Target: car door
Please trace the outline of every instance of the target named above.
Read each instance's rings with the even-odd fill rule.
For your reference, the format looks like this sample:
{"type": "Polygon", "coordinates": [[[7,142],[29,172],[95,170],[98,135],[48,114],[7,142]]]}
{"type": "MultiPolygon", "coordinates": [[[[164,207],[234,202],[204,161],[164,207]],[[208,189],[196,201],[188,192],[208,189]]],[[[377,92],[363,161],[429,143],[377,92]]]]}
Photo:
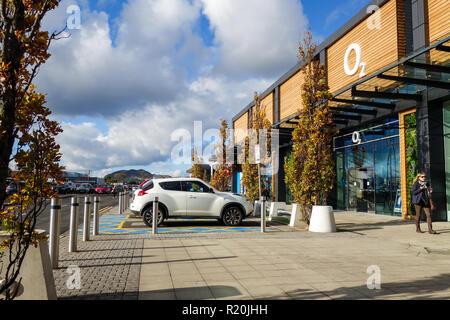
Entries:
{"type": "Polygon", "coordinates": [[[181,183],[187,196],[187,205],[186,216],[219,216],[221,212],[214,212],[214,203],[218,197],[213,193],[211,193],[209,188],[204,184],[198,181],[185,181],[181,183]]]}
{"type": "Polygon", "coordinates": [[[162,201],[167,207],[169,211],[169,216],[186,216],[187,196],[186,192],[183,192],[180,181],[170,181],[168,182],[160,182],[159,185],[163,190],[160,197],[161,197],[160,201],[162,201]]]}

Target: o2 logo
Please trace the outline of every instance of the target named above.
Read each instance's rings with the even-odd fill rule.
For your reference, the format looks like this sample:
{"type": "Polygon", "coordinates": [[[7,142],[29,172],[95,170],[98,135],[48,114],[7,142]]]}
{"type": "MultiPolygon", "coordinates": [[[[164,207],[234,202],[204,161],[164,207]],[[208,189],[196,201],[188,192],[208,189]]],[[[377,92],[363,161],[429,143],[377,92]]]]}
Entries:
{"type": "Polygon", "coordinates": [[[352,137],[352,141],[354,144],[358,144],[358,145],[362,143],[361,135],[360,132],[356,131],[354,133],[353,131],[352,137]]]}
{"type": "Polygon", "coordinates": [[[366,76],[366,63],[362,61],[362,52],[361,48],[359,44],[353,43],[348,47],[344,57],[344,69],[346,74],[350,76],[356,75],[355,74],[359,71],[357,70],[361,69],[359,76],[361,78],[365,76],[366,76]],[[349,58],[352,51],[354,51],[356,56],[355,63],[353,67],[354,68],[350,68],[349,63],[349,58]]]}

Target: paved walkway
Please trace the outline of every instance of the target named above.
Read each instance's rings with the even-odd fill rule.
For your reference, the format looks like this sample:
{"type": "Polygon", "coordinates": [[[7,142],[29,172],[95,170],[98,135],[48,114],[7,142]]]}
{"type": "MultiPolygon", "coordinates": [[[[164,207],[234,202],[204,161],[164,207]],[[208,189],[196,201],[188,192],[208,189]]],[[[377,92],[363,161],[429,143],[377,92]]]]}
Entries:
{"type": "MultiPolygon", "coordinates": [[[[101,235],[86,243],[80,243],[80,253],[65,254],[66,237],[62,241],[60,266],[64,267],[54,271],[58,289],[58,296],[62,299],[166,299],[349,299],[450,299],[450,223],[433,223],[440,235],[416,234],[414,223],[393,217],[344,212],[336,212],[335,217],[339,232],[332,234],[316,234],[301,230],[292,230],[288,226],[272,225],[276,230],[263,234],[259,232],[187,233],[178,234],[138,235],[101,235]],[[64,271],[71,264],[80,266],[82,289],[70,291],[65,284],[69,275],[64,271]],[[368,290],[367,279],[372,275],[367,273],[370,266],[381,271],[381,290],[368,290]]],[[[110,213],[117,213],[114,208],[110,213]]]]}

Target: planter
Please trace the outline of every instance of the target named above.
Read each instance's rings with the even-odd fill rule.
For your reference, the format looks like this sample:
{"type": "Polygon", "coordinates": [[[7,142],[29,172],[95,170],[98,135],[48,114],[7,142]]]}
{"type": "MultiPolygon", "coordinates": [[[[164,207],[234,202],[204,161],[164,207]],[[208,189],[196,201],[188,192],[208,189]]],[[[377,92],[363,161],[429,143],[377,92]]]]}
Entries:
{"type": "MultiPolygon", "coordinates": [[[[22,278],[21,285],[19,289],[19,293],[15,300],[57,300],[55,283],[53,275],[49,252],[49,249],[47,241],[40,241],[37,249],[30,245],[25,257],[19,274],[18,279],[22,278]]],[[[3,251],[6,253],[3,259],[4,263],[7,263],[9,252],[3,251]]],[[[7,235],[3,234],[0,234],[0,241],[6,240],[7,235]]],[[[45,234],[46,231],[35,230],[41,234],[45,234]]],[[[3,280],[3,274],[0,272],[0,280],[3,280]]],[[[7,268],[5,264],[3,269],[7,268]]]]}
{"type": "Polygon", "coordinates": [[[331,233],[336,232],[336,226],[334,217],[333,208],[329,206],[313,206],[310,223],[309,230],[310,232],[331,233]]]}

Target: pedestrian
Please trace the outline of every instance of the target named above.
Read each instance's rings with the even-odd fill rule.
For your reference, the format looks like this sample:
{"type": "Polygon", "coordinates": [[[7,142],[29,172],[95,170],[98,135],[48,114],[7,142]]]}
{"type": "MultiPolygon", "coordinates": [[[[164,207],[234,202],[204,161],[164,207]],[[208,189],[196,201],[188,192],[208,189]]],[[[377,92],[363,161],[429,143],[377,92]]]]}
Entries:
{"type": "Polygon", "coordinates": [[[416,177],[413,184],[412,189],[412,203],[414,204],[416,213],[416,232],[422,233],[420,226],[420,218],[422,209],[426,212],[428,226],[428,230],[430,234],[438,234],[432,228],[432,222],[431,215],[432,203],[431,196],[433,192],[432,188],[427,184],[426,179],[426,175],[423,173],[419,173],[416,177]]]}
{"type": "Polygon", "coordinates": [[[115,200],[116,197],[117,189],[115,185],[113,188],[113,197],[115,200]]]}

